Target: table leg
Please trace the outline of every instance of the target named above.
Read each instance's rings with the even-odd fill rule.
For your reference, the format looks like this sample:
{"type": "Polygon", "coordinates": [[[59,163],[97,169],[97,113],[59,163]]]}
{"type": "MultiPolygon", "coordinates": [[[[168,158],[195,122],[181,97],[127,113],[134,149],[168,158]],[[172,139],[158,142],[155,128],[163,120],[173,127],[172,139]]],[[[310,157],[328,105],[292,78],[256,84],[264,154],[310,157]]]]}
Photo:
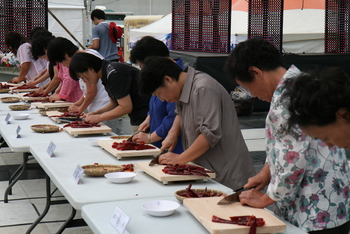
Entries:
{"type": "Polygon", "coordinates": [[[65,229],[71,221],[72,221],[76,214],[76,210],[72,207],[72,212],[70,216],[69,216],[65,222],[56,233],[57,234],[61,234],[65,229]]]}
{"type": "Polygon", "coordinates": [[[12,188],[16,182],[20,179],[27,167],[27,164],[30,153],[26,152],[24,153],[23,154],[23,161],[22,163],[12,176],[10,177],[9,181],[9,185],[6,190],[4,196],[4,203],[8,203],[8,195],[11,195],[12,193],[12,188]]]}
{"type": "MultiPolygon", "coordinates": [[[[27,231],[26,234],[30,234],[33,230],[47,214],[49,210],[51,205],[65,204],[69,202],[68,201],[64,199],[65,200],[53,200],[52,202],[51,198],[53,195],[57,190],[58,189],[53,190],[55,191],[51,193],[51,181],[48,175],[45,172],[46,184],[46,204],[44,209],[40,216],[34,221],[27,231]]],[[[74,219],[74,216],[73,217],[74,219]]]]}
{"type": "Polygon", "coordinates": [[[31,233],[31,232],[39,223],[46,215],[49,210],[51,203],[51,190],[50,179],[48,175],[46,174],[45,173],[46,181],[46,205],[42,213],[41,214],[33,223],[29,228],[26,233],[27,234],[31,233]]]}

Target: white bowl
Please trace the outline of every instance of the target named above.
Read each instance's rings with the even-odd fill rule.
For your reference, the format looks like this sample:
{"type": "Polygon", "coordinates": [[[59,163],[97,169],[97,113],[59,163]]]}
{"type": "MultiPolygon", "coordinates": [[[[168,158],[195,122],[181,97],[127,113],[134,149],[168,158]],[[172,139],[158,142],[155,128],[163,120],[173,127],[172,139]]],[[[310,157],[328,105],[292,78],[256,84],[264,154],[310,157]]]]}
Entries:
{"type": "Polygon", "coordinates": [[[108,173],[104,175],[107,179],[108,179],[113,183],[128,183],[132,181],[137,174],[133,172],[111,172],[113,173],[108,173]]]}
{"type": "Polygon", "coordinates": [[[30,115],[30,113],[22,112],[15,112],[11,113],[12,118],[16,119],[17,120],[22,120],[27,119],[30,115]]]}
{"type": "Polygon", "coordinates": [[[90,145],[94,146],[98,146],[97,142],[100,140],[110,140],[110,138],[108,137],[98,137],[94,138],[89,138],[88,140],[90,144],[90,145]]]}
{"type": "Polygon", "coordinates": [[[153,201],[149,201],[142,204],[141,207],[149,214],[153,216],[167,216],[172,215],[175,211],[177,209],[180,207],[180,204],[177,202],[172,201],[168,200],[155,200],[153,201]]]}

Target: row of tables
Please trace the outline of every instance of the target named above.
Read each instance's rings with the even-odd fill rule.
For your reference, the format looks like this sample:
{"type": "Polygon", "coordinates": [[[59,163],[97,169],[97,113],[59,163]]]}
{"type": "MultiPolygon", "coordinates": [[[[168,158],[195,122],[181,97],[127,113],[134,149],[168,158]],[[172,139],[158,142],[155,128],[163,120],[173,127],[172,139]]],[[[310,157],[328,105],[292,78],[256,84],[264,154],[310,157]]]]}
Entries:
{"type": "MultiPolygon", "coordinates": [[[[47,197],[45,210],[26,232],[31,232],[46,214],[52,204],[59,203],[51,200],[52,193],[49,182],[53,182],[73,208],[72,213],[57,233],[62,233],[73,221],[76,210],[81,211],[83,219],[95,233],[108,234],[119,232],[109,223],[117,206],[127,214],[131,219],[124,233],[209,233],[202,224],[196,220],[183,205],[173,215],[166,217],[151,217],[140,208],[142,203],[149,200],[162,199],[177,201],[174,195],[175,191],[186,188],[190,182],[178,182],[165,185],[139,170],[136,169],[137,176],[131,183],[123,184],[113,184],[103,177],[89,177],[84,175],[81,180],[83,184],[78,184],[73,176],[77,166],[89,165],[94,163],[105,164],[126,164],[144,161],[150,161],[152,157],[134,157],[118,159],[99,147],[91,145],[87,139],[94,137],[101,137],[101,135],[94,135],[74,137],[65,132],[45,133],[37,133],[31,130],[30,126],[34,124],[55,124],[50,118],[40,115],[37,109],[33,109],[26,111],[31,113],[29,119],[19,120],[10,119],[10,123],[6,123],[5,119],[10,110],[7,106],[14,103],[0,103],[0,133],[12,151],[23,153],[23,163],[16,176],[12,181],[5,196],[9,196],[12,185],[21,177],[21,171],[25,170],[29,155],[33,156],[46,173],[46,189],[47,197]],[[56,146],[54,153],[55,157],[51,157],[46,151],[52,141],[56,146]],[[21,126],[20,137],[18,138],[16,132],[17,127],[21,126]]],[[[242,131],[249,149],[254,151],[263,149],[263,130],[258,130],[258,134],[254,133],[254,130],[242,131]],[[254,134],[262,137],[255,138],[254,134]]],[[[191,181],[193,188],[202,188],[206,187],[222,191],[229,194],[233,190],[210,179],[204,184],[202,180],[196,181],[191,181]]],[[[301,234],[306,233],[287,222],[286,234],[301,234]]],[[[10,94],[0,94],[1,98],[10,94]]]]}

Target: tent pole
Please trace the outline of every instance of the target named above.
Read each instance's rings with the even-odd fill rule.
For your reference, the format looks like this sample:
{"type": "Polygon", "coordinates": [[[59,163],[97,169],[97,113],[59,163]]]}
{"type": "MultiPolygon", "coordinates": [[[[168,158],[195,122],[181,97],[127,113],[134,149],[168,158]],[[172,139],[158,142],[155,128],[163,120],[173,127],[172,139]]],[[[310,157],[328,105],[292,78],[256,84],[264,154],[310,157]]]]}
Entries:
{"type": "Polygon", "coordinates": [[[79,46],[83,49],[85,49],[85,47],[76,39],[74,35],[71,34],[71,33],[62,23],[51,11],[50,9],[47,9],[50,14],[62,27],[77,43],[78,41],[79,46]]]}

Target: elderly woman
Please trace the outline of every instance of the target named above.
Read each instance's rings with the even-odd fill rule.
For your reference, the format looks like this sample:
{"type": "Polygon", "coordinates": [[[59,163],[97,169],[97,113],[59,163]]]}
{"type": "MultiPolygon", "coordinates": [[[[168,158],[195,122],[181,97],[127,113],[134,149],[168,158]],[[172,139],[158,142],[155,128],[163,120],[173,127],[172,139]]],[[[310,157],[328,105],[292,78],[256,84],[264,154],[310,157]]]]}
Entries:
{"type": "Polygon", "coordinates": [[[287,121],[290,115],[287,107],[291,104],[289,99],[283,96],[285,91],[284,86],[285,82],[302,73],[295,66],[291,66],[288,71],[284,68],[281,55],[274,45],[262,39],[251,39],[240,43],[233,49],[226,63],[225,68],[230,78],[251,92],[252,95],[264,101],[271,102],[269,112],[266,119],[266,144],[267,162],[261,172],[254,177],[250,178],[248,182],[244,187],[257,187],[240,194],[241,203],[261,208],[275,203],[279,209],[279,213],[283,218],[305,231],[311,233],[348,233],[350,229],[350,205],[349,201],[350,193],[350,186],[349,169],[344,150],[334,147],[330,148],[323,142],[307,136],[297,126],[288,132],[287,121]],[[260,191],[268,185],[266,194],[260,191]]]}
{"type": "Polygon", "coordinates": [[[166,137],[162,143],[162,149],[169,149],[170,152],[162,155],[159,160],[161,164],[185,164],[192,161],[208,169],[216,172],[216,176],[215,180],[235,190],[241,187],[245,184],[249,177],[255,175],[255,170],[253,166],[252,161],[240,130],[237,116],[233,102],[226,90],[214,79],[203,72],[197,71],[193,68],[189,67],[183,70],[169,58],[165,57],[147,57],[144,62],[140,75],[140,89],[142,93],[156,95],[160,100],[170,102],[176,102],[176,109],[177,115],[171,128],[166,137]],[[185,151],[179,154],[172,152],[181,133],[183,146],[185,151]]]}
{"type": "Polygon", "coordinates": [[[330,147],[335,145],[341,148],[350,148],[350,77],[343,71],[339,68],[329,68],[321,72],[316,72],[304,73],[298,77],[295,81],[291,82],[291,88],[287,93],[291,100],[292,105],[289,106],[290,116],[288,122],[291,127],[298,125],[305,133],[313,138],[322,140],[330,147]]]}
{"type": "MultiPolygon", "coordinates": [[[[21,66],[21,70],[19,76],[12,79],[12,83],[16,83],[28,80],[28,81],[32,80],[42,72],[42,71],[46,69],[47,63],[44,59],[39,59],[35,60],[32,55],[31,50],[31,45],[28,39],[22,35],[16,32],[11,31],[6,34],[5,38],[5,42],[6,46],[10,49],[12,53],[16,55],[20,62],[21,66]]],[[[49,82],[48,79],[38,84],[40,88],[49,82]]]]}

